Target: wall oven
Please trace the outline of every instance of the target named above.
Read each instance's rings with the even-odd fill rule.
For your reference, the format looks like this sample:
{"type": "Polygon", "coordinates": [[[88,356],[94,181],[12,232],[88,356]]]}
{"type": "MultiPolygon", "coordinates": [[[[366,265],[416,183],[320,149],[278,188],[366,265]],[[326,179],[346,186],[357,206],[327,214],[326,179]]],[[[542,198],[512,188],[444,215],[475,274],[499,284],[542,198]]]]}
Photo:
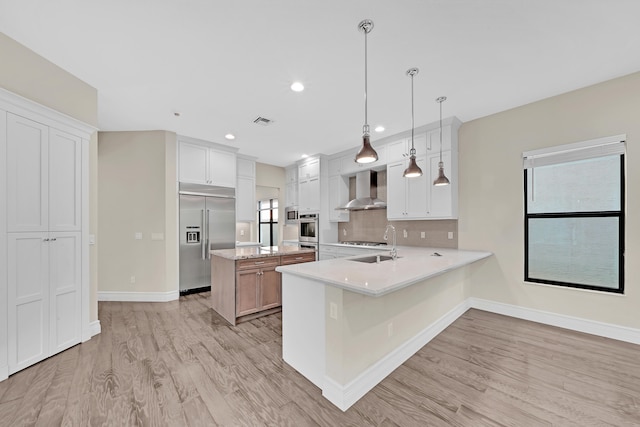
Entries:
{"type": "Polygon", "coordinates": [[[291,206],[285,208],[285,223],[288,225],[298,225],[298,211],[296,207],[291,207],[291,206]]]}
{"type": "Polygon", "coordinates": [[[303,214],[299,216],[299,241],[301,244],[306,242],[313,243],[318,243],[318,214],[303,214]]]}

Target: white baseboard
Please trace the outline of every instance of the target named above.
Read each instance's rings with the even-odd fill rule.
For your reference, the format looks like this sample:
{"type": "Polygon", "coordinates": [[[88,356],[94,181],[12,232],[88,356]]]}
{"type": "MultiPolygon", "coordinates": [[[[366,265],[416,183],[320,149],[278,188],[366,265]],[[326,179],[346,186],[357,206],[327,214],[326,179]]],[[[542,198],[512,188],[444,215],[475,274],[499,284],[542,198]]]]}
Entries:
{"type": "Polygon", "coordinates": [[[8,377],[9,372],[8,365],[2,365],[4,366],[0,366],[0,382],[6,380],[8,377]]]}
{"type": "Polygon", "coordinates": [[[101,327],[100,322],[101,321],[97,320],[96,321],[90,322],[87,328],[84,328],[82,332],[82,342],[86,342],[94,336],[101,333],[101,327]]]}
{"type": "Polygon", "coordinates": [[[176,300],[179,298],[179,290],[164,292],[124,292],[102,291],[98,291],[98,301],[108,301],[131,302],[166,302],[176,300]]]}
{"type": "Polygon", "coordinates": [[[341,385],[329,377],[325,376],[322,389],[324,397],[344,412],[392,372],[401,365],[469,309],[468,300],[465,300],[399,347],[381,359],[349,383],[345,385],[341,385]]]}
{"type": "Polygon", "coordinates": [[[631,343],[636,344],[640,344],[640,330],[632,328],[579,318],[535,309],[528,308],[481,299],[475,298],[468,298],[469,306],[477,309],[535,322],[554,326],[631,343]]]}

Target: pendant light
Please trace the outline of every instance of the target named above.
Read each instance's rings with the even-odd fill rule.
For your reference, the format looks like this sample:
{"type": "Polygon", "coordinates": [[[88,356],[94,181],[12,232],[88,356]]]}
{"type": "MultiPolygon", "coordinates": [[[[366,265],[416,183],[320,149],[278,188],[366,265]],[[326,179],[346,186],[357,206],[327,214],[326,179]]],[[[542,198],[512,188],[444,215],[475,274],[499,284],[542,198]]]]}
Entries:
{"type": "Polygon", "coordinates": [[[365,123],[363,126],[362,147],[355,157],[355,162],[360,163],[371,163],[377,161],[378,157],[377,153],[370,144],[369,126],[367,120],[368,119],[367,114],[367,35],[373,28],[373,21],[366,19],[359,23],[358,28],[359,30],[364,32],[365,46],[365,87],[364,94],[365,106],[364,110],[365,114],[365,123]]]}
{"type": "Polygon", "coordinates": [[[419,72],[419,68],[412,68],[407,70],[406,74],[411,77],[411,141],[410,158],[409,165],[405,171],[404,170],[403,176],[407,178],[412,178],[422,176],[423,172],[416,162],[416,151],[414,145],[414,97],[413,82],[414,76],[419,72]]]}
{"type": "Polygon", "coordinates": [[[449,185],[450,183],[449,179],[445,176],[444,171],[444,165],[442,159],[442,104],[447,98],[444,96],[436,98],[436,100],[440,105],[440,119],[439,123],[440,129],[440,156],[438,166],[438,177],[434,180],[433,185],[436,186],[442,186],[449,185]]]}

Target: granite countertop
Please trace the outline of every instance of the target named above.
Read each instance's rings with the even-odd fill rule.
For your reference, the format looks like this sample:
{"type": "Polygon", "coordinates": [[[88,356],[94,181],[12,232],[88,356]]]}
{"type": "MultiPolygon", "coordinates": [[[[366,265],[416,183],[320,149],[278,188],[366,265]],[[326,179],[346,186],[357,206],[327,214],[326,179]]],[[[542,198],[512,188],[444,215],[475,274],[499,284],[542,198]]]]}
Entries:
{"type": "MultiPolygon", "coordinates": [[[[313,279],[323,283],[356,292],[372,296],[380,296],[400,289],[491,256],[492,252],[437,248],[397,247],[399,258],[372,264],[353,261],[353,259],[367,257],[372,255],[360,255],[347,258],[333,259],[316,262],[277,267],[276,271],[287,274],[313,279]],[[442,256],[434,256],[435,252],[442,256]]],[[[389,255],[389,247],[373,254],[389,255]]]]}
{"type": "Polygon", "coordinates": [[[294,246],[273,246],[269,247],[237,247],[233,249],[224,249],[212,250],[210,251],[211,255],[233,260],[234,260],[269,257],[292,254],[311,253],[315,252],[315,249],[301,248],[294,246]]]}

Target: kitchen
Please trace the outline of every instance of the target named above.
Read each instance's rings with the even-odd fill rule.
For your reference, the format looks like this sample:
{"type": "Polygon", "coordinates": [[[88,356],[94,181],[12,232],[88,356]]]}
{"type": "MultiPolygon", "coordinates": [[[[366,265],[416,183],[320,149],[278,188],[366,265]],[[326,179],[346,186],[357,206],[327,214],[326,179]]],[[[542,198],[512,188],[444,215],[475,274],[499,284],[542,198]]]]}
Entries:
{"type": "MultiPolygon", "coordinates": [[[[629,113],[638,110],[637,99],[629,95],[637,92],[637,74],[621,73],[592,81],[594,85],[512,109],[465,122],[459,132],[459,213],[454,236],[458,247],[490,251],[495,255],[473,271],[479,285],[470,287],[474,299],[495,302],[494,306],[521,316],[539,312],[611,325],[631,333],[639,326],[633,313],[638,301],[632,280],[628,282],[625,295],[603,294],[522,284],[522,152],[535,148],[625,133],[631,138],[636,127],[629,113]],[[541,133],[545,142],[537,140],[541,133]]],[[[101,210],[100,221],[91,221],[97,245],[91,246],[91,282],[94,298],[89,315],[90,323],[98,320],[97,299],[128,295],[130,299],[166,301],[177,297],[177,235],[171,231],[177,228],[176,190],[175,186],[177,137],[171,131],[115,131],[102,133],[91,137],[94,154],[89,158],[96,165],[100,164],[100,178],[96,167],[92,186],[100,180],[100,190],[89,193],[101,210]],[[136,231],[142,233],[141,241],[134,238],[136,231]],[[124,188],[129,191],[111,192],[124,188]]],[[[86,93],[83,106],[94,104],[93,109],[71,104],[67,97],[57,95],[58,89],[39,89],[26,83],[21,76],[4,68],[3,86],[28,98],[35,99],[87,122],[97,124],[97,95],[84,85],[31,53],[24,53],[10,41],[3,40],[15,64],[36,63],[37,67],[21,66],[36,75],[41,68],[73,86],[78,93],[86,93]]],[[[268,187],[285,189],[284,170],[259,161],[256,165],[255,182],[268,187]]],[[[629,196],[627,202],[627,256],[633,256],[638,248],[635,240],[637,200],[629,196]]],[[[627,188],[630,195],[638,179],[635,170],[635,147],[630,138],[627,148],[627,188]]],[[[408,107],[408,82],[401,68],[402,96],[388,95],[393,104],[408,107]]],[[[361,35],[354,29],[356,21],[345,34],[355,33],[354,56],[361,51],[361,35]]],[[[352,120],[356,129],[353,139],[357,141],[362,109],[359,101],[354,108],[358,114],[352,120]]],[[[422,93],[417,100],[437,112],[433,99],[443,93],[427,97],[422,93]]],[[[445,104],[445,118],[460,112],[453,104],[453,92],[447,91],[452,105],[445,104]]],[[[376,21],[376,41],[370,40],[372,49],[382,38],[383,26],[376,21]]],[[[361,66],[356,66],[357,92],[361,96],[361,66]]],[[[635,266],[627,264],[627,278],[636,277],[635,266]]],[[[406,107],[403,114],[405,131],[409,126],[409,115],[406,107]]],[[[450,229],[445,228],[434,233],[446,237],[450,229]]],[[[349,142],[343,148],[355,148],[356,142],[349,142]]],[[[375,106],[373,91],[369,106],[375,106]]],[[[346,231],[357,232],[359,225],[346,231]]],[[[431,80],[425,77],[421,84],[431,80]]]]}

